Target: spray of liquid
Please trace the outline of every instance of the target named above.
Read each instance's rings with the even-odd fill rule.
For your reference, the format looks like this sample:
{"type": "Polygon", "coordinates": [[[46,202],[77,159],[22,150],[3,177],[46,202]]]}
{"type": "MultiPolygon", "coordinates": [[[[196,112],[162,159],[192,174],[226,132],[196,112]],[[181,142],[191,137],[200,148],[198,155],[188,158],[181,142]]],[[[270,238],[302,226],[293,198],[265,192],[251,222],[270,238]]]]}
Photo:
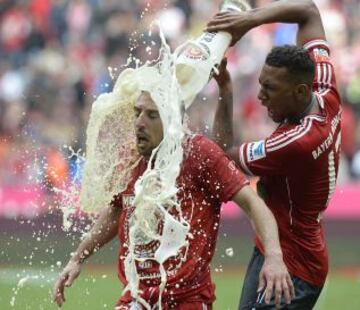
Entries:
{"type": "MultiPolygon", "coordinates": [[[[164,264],[169,258],[179,255],[181,251],[187,252],[191,218],[185,221],[177,195],[178,189],[176,184],[184,154],[183,143],[185,132],[183,123],[184,99],[181,86],[186,79],[186,71],[177,69],[178,50],[172,53],[160,29],[161,45],[159,60],[133,69],[125,69],[117,79],[113,92],[101,95],[93,105],[87,130],[87,149],[80,200],[82,209],[87,212],[92,212],[109,205],[115,195],[125,190],[131,178],[131,172],[140,159],[135,149],[134,116],[133,109],[135,101],[142,91],[148,91],[158,108],[163,127],[164,137],[158,147],[153,150],[147,169],[135,184],[134,211],[129,220],[129,238],[128,251],[125,261],[125,273],[128,283],[123,293],[130,291],[132,297],[147,309],[151,309],[151,305],[139,295],[139,287],[140,281],[148,279],[137,272],[137,264],[146,261],[156,261],[159,265],[161,283],[159,289],[158,309],[162,308],[161,296],[167,282],[167,271],[164,264]],[[154,241],[159,245],[150,257],[140,257],[136,248],[154,241]]],[[[197,86],[193,91],[193,97],[208,81],[208,76],[202,75],[202,87],[197,86]]],[[[208,66],[213,67],[213,61],[209,58],[208,66]]]]}
{"type": "Polygon", "coordinates": [[[136,262],[142,262],[146,260],[153,260],[159,263],[161,280],[158,306],[161,310],[161,296],[167,282],[167,273],[163,264],[170,258],[177,255],[181,249],[188,246],[187,238],[190,228],[189,223],[183,218],[181,208],[176,196],[178,189],[175,183],[180,171],[180,166],[183,159],[183,144],[184,130],[182,120],[182,105],[179,86],[175,74],[175,60],[161,33],[162,45],[159,61],[155,67],[144,67],[140,70],[146,70],[152,78],[150,83],[148,78],[140,80],[139,88],[149,92],[156,104],[163,124],[164,138],[158,147],[154,149],[147,168],[144,174],[135,184],[135,198],[134,202],[135,210],[130,220],[129,239],[129,252],[125,260],[125,273],[129,283],[124,292],[130,290],[132,296],[149,310],[151,306],[139,296],[138,291],[139,281],[146,279],[137,274],[136,262]],[[136,252],[136,246],[147,244],[155,240],[160,244],[151,258],[140,258],[136,252]]]}

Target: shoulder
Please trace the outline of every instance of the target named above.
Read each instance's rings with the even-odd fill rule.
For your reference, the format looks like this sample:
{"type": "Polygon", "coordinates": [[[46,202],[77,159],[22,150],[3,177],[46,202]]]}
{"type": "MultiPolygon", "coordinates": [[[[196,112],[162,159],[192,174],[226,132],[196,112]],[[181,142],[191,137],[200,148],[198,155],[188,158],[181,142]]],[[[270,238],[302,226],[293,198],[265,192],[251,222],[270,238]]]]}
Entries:
{"type": "Polygon", "coordinates": [[[188,151],[190,156],[205,157],[217,155],[225,155],[225,152],[213,141],[206,137],[202,135],[197,134],[189,137],[188,138],[186,142],[187,146],[186,150],[187,149],[188,151]]]}
{"type": "Polygon", "coordinates": [[[215,142],[208,138],[202,135],[198,134],[195,134],[189,137],[190,144],[191,143],[195,146],[199,147],[203,147],[207,148],[209,147],[220,148],[215,142]]]}
{"type": "Polygon", "coordinates": [[[190,137],[189,137],[185,151],[185,160],[182,165],[185,167],[191,167],[194,171],[198,171],[200,173],[207,171],[210,173],[215,173],[223,170],[224,169],[230,168],[233,170],[237,170],[237,166],[230,159],[226,153],[213,141],[201,135],[195,135],[190,137]]]}
{"type": "Polygon", "coordinates": [[[321,135],[321,131],[318,126],[322,124],[326,121],[324,117],[315,115],[305,117],[300,124],[296,125],[284,124],[286,125],[281,126],[269,137],[265,141],[266,153],[279,152],[294,153],[296,154],[306,150],[316,144],[322,139],[321,135]]]}

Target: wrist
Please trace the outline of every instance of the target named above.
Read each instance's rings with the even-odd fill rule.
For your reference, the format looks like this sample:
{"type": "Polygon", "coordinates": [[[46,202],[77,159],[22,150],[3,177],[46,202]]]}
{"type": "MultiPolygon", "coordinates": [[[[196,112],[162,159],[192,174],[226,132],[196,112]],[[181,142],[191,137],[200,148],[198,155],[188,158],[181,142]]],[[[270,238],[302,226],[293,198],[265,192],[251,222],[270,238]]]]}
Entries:
{"type": "Polygon", "coordinates": [[[250,11],[251,13],[250,17],[251,15],[250,21],[251,29],[262,25],[265,23],[266,23],[263,18],[262,9],[260,8],[255,8],[250,11]]]}
{"type": "Polygon", "coordinates": [[[267,258],[282,258],[283,256],[281,249],[276,249],[278,250],[271,250],[265,251],[264,255],[266,259],[267,258]]]}
{"type": "Polygon", "coordinates": [[[73,253],[72,254],[72,255],[70,259],[70,262],[78,264],[82,264],[84,261],[86,257],[83,254],[75,252],[73,253]]]}
{"type": "Polygon", "coordinates": [[[232,93],[232,84],[230,80],[229,81],[225,81],[220,83],[218,81],[219,93],[220,97],[225,97],[232,93]]]}

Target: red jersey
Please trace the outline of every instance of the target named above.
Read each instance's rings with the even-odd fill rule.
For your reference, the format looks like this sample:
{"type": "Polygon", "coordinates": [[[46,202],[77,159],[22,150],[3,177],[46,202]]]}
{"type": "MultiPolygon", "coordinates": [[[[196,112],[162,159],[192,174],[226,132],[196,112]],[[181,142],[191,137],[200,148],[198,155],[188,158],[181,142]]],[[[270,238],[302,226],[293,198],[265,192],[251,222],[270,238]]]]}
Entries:
{"type": "MultiPolygon", "coordinates": [[[[179,189],[178,195],[183,216],[190,224],[190,232],[192,236],[189,240],[189,246],[186,253],[181,253],[176,257],[168,259],[164,264],[167,274],[167,284],[162,296],[163,304],[184,300],[211,303],[215,300],[214,287],[210,277],[210,262],[213,256],[216,244],[220,215],[220,207],[222,203],[228,201],[244,186],[248,183],[243,174],[237,169],[235,165],[215,143],[201,136],[196,136],[189,139],[185,147],[185,155],[177,181],[177,185],[179,189]]],[[[145,171],[147,164],[145,160],[141,160],[139,164],[134,171],[134,175],[126,190],[116,198],[116,205],[122,208],[119,220],[119,229],[118,234],[121,245],[119,256],[118,269],[119,278],[123,284],[127,285],[124,266],[124,259],[128,252],[127,244],[128,238],[129,219],[134,209],[132,203],[134,196],[134,185],[136,181],[145,171]]],[[[148,260],[137,264],[138,274],[149,279],[140,281],[140,296],[153,305],[158,300],[160,279],[158,262],[148,260]]],[[[141,257],[153,256],[159,244],[155,241],[141,247],[141,257]]],[[[120,298],[122,302],[128,302],[132,299],[129,292],[120,298]]]]}
{"type": "MultiPolygon", "coordinates": [[[[341,101],[336,85],[334,70],[329,58],[329,48],[327,42],[320,40],[313,40],[304,45],[316,63],[316,72],[313,87],[315,98],[320,108],[320,113],[307,115],[297,124],[283,122],[266,140],[241,144],[239,151],[239,160],[242,169],[249,174],[261,176],[258,188],[266,203],[272,211],[279,227],[279,234],[285,262],[290,273],[314,285],[323,285],[328,271],[328,256],[323,234],[321,216],[327,206],[334,190],[338,171],[341,134],[341,101]]],[[[261,251],[264,250],[258,237],[256,242],[261,251]]]]}

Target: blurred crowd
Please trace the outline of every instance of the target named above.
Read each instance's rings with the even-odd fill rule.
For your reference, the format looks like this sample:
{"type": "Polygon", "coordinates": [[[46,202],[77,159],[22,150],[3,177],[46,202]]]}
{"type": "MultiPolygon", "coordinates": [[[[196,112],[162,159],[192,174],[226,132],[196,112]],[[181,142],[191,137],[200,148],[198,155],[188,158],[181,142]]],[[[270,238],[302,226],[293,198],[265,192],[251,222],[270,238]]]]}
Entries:
{"type": "MultiPolygon", "coordinates": [[[[142,61],[155,58],[159,39],[156,27],[151,24],[155,20],[159,20],[166,38],[173,49],[188,39],[199,35],[207,22],[218,10],[218,1],[190,0],[41,0],[1,0],[0,5],[0,186],[24,185],[41,181],[51,186],[59,186],[74,176],[78,168],[71,150],[84,150],[86,126],[92,104],[97,95],[111,90],[114,78],[127,65],[129,55],[142,61]]],[[[327,36],[332,48],[332,56],[337,72],[337,79],[344,103],[342,146],[343,156],[340,183],[353,182],[360,178],[360,18],[360,0],[318,0],[327,36]]],[[[228,51],[228,66],[233,78],[235,93],[234,115],[235,119],[235,137],[240,141],[261,138],[270,133],[274,126],[267,118],[265,111],[257,101],[257,82],[259,71],[267,53],[273,45],[295,42],[296,26],[276,24],[251,30],[234,48],[228,51]]],[[[209,135],[217,97],[216,84],[212,81],[199,96],[189,111],[191,129],[209,135]]],[[[251,1],[251,5],[260,6],[266,4],[268,0],[251,1]]]]}

